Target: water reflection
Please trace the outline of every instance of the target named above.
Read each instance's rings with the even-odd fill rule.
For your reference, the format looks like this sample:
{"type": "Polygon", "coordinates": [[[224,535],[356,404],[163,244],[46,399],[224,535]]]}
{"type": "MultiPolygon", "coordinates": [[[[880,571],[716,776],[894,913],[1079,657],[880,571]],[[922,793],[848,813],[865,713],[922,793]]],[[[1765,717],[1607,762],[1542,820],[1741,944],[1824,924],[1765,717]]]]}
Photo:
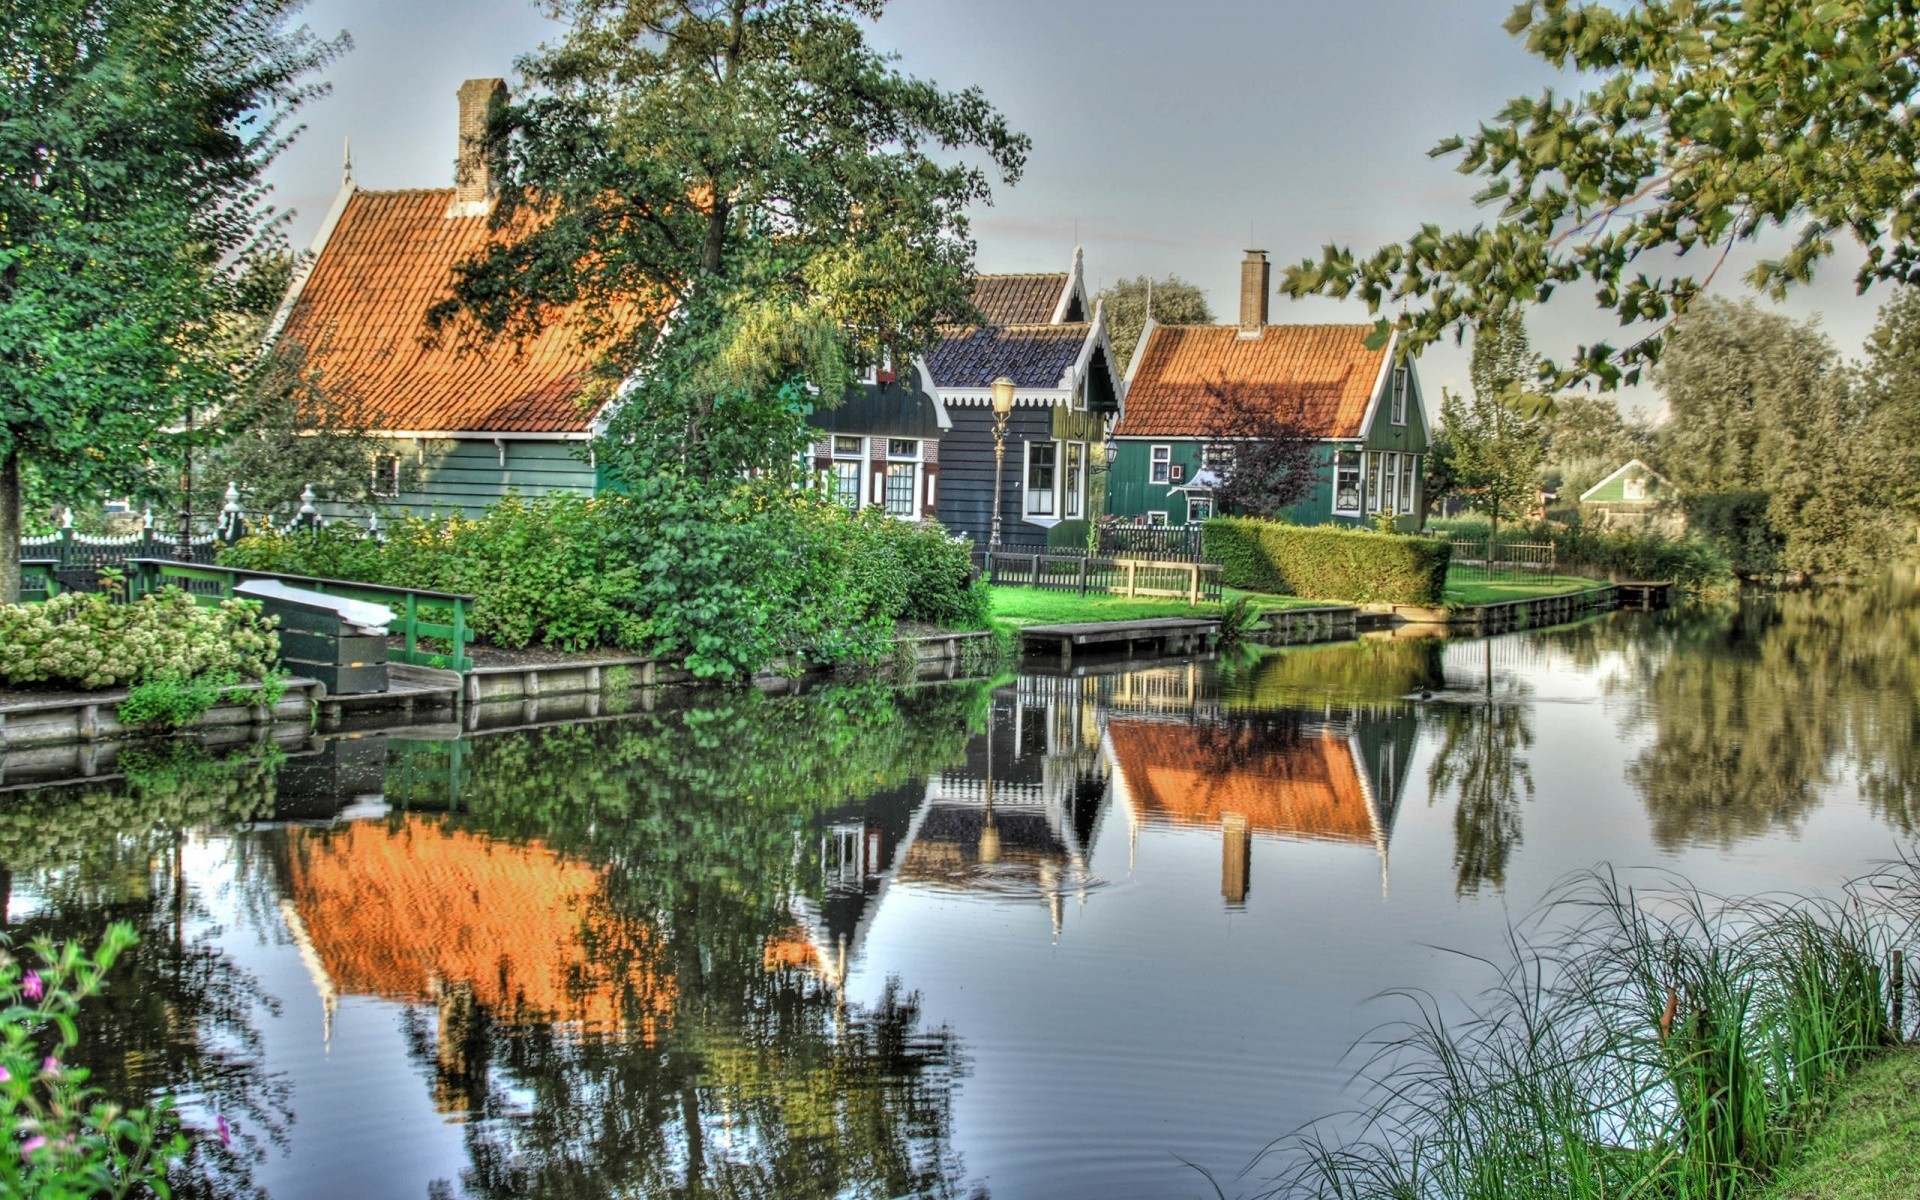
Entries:
{"type": "Polygon", "coordinates": [[[1470,898],[1589,864],[1597,837],[1622,854],[1798,837],[1857,785],[1884,831],[1911,834],[1920,818],[1920,636],[1911,581],[1879,589],[1757,597],[1704,614],[1633,615],[1480,642],[1397,639],[1255,652],[1222,664],[1181,663],[897,692],[853,687],[806,696],[712,695],[614,718],[497,733],[369,736],[222,760],[188,750],[123,757],[117,778],[0,794],[0,913],[14,936],[89,937],[114,916],[134,921],[144,939],[88,1020],[86,1064],[117,1098],[180,1091],[196,1128],[224,1114],[242,1135],[231,1150],[200,1138],[178,1181],[186,1195],[335,1195],[343,1168],[328,1063],[340,1062],[369,1104],[421,1115],[351,1144],[380,1190],[466,1196],[937,1196],[1042,1194],[1062,1177],[1112,1195],[1164,1194],[1180,1186],[1127,1158],[1133,1141],[1169,1136],[1163,1157],[1217,1132],[1230,1169],[1276,1133],[1333,1105],[1295,1112],[1276,1074],[1357,1032],[1340,1025],[1360,995],[1418,982],[1410,925],[1460,920],[1470,898]],[[1044,1115],[1085,1124],[1069,1167],[1059,1140],[1015,1154],[1007,1127],[1045,1128],[1027,1097],[1099,1064],[1076,1109],[1044,1115]],[[1235,1024],[1282,993],[1293,997],[1283,1029],[1235,1024]],[[1129,1072],[1152,1071],[1155,1116],[1138,1116],[1129,1072]],[[1042,1041],[1050,1004],[1076,1016],[1042,1041]],[[1068,1002],[1075,970],[1099,981],[1068,1002]]]}

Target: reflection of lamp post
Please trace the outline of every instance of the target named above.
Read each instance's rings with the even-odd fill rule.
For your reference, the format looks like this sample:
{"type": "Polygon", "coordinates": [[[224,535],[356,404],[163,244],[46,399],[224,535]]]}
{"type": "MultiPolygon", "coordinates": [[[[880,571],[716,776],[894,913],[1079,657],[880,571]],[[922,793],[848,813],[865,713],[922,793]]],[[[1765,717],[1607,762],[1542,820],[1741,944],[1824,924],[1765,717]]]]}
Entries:
{"type": "Polygon", "coordinates": [[[979,861],[984,864],[990,864],[998,861],[1001,849],[1000,836],[994,823],[993,805],[994,796],[993,755],[994,720],[993,708],[990,701],[987,735],[987,769],[985,785],[985,802],[984,827],[979,839],[977,851],[979,861]]]}
{"type": "Polygon", "coordinates": [[[993,429],[995,444],[995,465],[992,522],[989,551],[997,550],[1000,540],[1002,496],[1001,491],[1005,432],[1014,401],[1016,386],[1013,380],[1003,375],[991,384],[992,397],[993,429]]]}

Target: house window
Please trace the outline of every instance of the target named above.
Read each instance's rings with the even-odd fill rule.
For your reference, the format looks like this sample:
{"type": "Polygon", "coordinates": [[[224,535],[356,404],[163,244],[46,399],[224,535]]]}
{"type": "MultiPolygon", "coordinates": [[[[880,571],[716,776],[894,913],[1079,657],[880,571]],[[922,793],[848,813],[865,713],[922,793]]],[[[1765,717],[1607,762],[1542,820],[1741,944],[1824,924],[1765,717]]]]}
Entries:
{"type": "Polygon", "coordinates": [[[1333,511],[1337,515],[1359,516],[1362,510],[1361,495],[1362,474],[1360,453],[1350,451],[1338,451],[1335,455],[1333,511]]]}
{"type": "Polygon", "coordinates": [[[861,505],[861,488],[865,462],[864,441],[861,437],[834,436],[832,447],[833,458],[831,479],[833,497],[848,507],[858,509],[861,505]]]}
{"type": "Polygon", "coordinates": [[[1415,502],[1417,486],[1417,467],[1419,456],[1408,454],[1403,457],[1399,510],[1399,514],[1412,514],[1415,510],[1415,502]]]}
{"type": "Polygon", "coordinates": [[[1385,481],[1380,510],[1390,514],[1397,511],[1398,497],[1400,486],[1400,462],[1401,456],[1397,453],[1386,453],[1385,481]]]}
{"type": "Polygon", "coordinates": [[[400,491],[400,460],[398,456],[381,454],[375,456],[373,460],[371,490],[374,496],[380,498],[396,498],[400,491]]]}
{"type": "Polygon", "coordinates": [[[1368,454],[1367,493],[1367,511],[1371,513],[1379,513],[1382,509],[1384,462],[1384,454],[1376,452],[1368,454]]]}
{"type": "Polygon", "coordinates": [[[1063,515],[1070,520],[1082,516],[1084,504],[1085,461],[1086,447],[1084,443],[1068,443],[1065,448],[1066,456],[1063,486],[1063,515]]]}
{"type": "Polygon", "coordinates": [[[1197,524],[1213,517],[1213,500],[1211,494],[1189,494],[1187,501],[1187,524],[1197,524]]]}
{"type": "Polygon", "coordinates": [[[1148,511],[1146,515],[1146,524],[1151,527],[1164,527],[1169,524],[1168,513],[1164,511],[1148,511]]]}
{"type": "Polygon", "coordinates": [[[1151,447],[1150,454],[1151,458],[1150,483],[1162,485],[1169,483],[1171,476],[1171,445],[1156,445],[1151,447]]]}
{"type": "Polygon", "coordinates": [[[911,518],[917,516],[916,499],[918,494],[921,450],[919,441],[911,439],[888,439],[888,460],[885,472],[884,502],[886,511],[892,515],[911,518]]]}
{"type": "Polygon", "coordinates": [[[1625,501],[1645,501],[1647,493],[1647,481],[1643,476],[1629,476],[1623,483],[1623,496],[1625,501]]]}
{"type": "Polygon", "coordinates": [[[1402,365],[1395,368],[1392,381],[1392,395],[1391,424],[1404,426],[1407,422],[1407,414],[1410,386],[1410,372],[1408,366],[1402,365]]]}
{"type": "Polygon", "coordinates": [[[1058,445],[1051,442],[1028,442],[1026,446],[1027,459],[1024,515],[1030,517],[1054,517],[1057,512],[1056,494],[1058,445]]]}

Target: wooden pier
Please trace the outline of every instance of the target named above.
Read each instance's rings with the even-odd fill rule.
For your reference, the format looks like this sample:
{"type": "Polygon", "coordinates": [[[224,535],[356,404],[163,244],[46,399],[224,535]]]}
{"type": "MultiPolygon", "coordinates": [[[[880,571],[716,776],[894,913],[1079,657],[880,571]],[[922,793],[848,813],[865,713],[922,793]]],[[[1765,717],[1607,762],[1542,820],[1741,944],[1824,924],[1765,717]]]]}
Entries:
{"type": "Polygon", "coordinates": [[[1062,666],[1070,663],[1076,650],[1120,650],[1130,655],[1143,648],[1159,654],[1181,654],[1209,648],[1218,636],[1221,622],[1216,618],[1180,618],[1166,617],[1113,622],[1073,623],[1027,627],[1021,631],[1022,647],[1030,652],[1050,650],[1057,652],[1062,666]]]}
{"type": "Polygon", "coordinates": [[[1670,581],[1624,581],[1615,584],[1620,600],[1619,607],[1649,611],[1671,607],[1675,584],[1670,581]]]}

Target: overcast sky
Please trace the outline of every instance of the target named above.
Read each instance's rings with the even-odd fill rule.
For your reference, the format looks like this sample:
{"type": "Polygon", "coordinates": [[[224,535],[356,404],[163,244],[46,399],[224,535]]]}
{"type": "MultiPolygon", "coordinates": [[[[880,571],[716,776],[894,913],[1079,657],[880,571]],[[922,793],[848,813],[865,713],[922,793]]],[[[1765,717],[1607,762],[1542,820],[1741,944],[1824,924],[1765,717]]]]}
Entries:
{"type": "MultiPolygon", "coordinates": [[[[952,88],[977,84],[1034,143],[1024,179],[974,215],[981,271],[1063,270],[1078,236],[1093,286],[1124,276],[1175,273],[1207,289],[1218,320],[1234,319],[1242,249],[1265,248],[1279,264],[1307,257],[1328,240],[1366,251],[1431,221],[1455,225],[1475,220],[1470,182],[1425,152],[1447,134],[1470,131],[1509,98],[1557,82],[1500,28],[1511,0],[896,0],[870,37],[877,46],[900,53],[902,69],[952,88]]],[[[357,181],[371,189],[451,185],[457,86],[468,76],[513,76],[516,57],[559,32],[529,0],[315,0],[306,15],[317,32],[349,31],[355,48],[330,71],[334,92],[305,112],[307,132],[273,169],[278,202],[294,211],[293,240],[306,246],[339,185],[342,142],[350,136],[357,181]]],[[[1847,262],[1836,262],[1785,310],[1801,316],[1818,313],[1844,353],[1856,355],[1883,295],[1853,296],[1847,262]]],[[[1622,338],[1584,294],[1564,296],[1531,320],[1537,347],[1563,354],[1579,341],[1622,338]]],[[[1366,320],[1362,305],[1275,299],[1274,321],[1366,320]]],[[[1419,367],[1430,392],[1465,382],[1465,353],[1448,346],[1429,350],[1419,367]]],[[[1737,255],[1714,290],[1742,295],[1737,255]]]]}

